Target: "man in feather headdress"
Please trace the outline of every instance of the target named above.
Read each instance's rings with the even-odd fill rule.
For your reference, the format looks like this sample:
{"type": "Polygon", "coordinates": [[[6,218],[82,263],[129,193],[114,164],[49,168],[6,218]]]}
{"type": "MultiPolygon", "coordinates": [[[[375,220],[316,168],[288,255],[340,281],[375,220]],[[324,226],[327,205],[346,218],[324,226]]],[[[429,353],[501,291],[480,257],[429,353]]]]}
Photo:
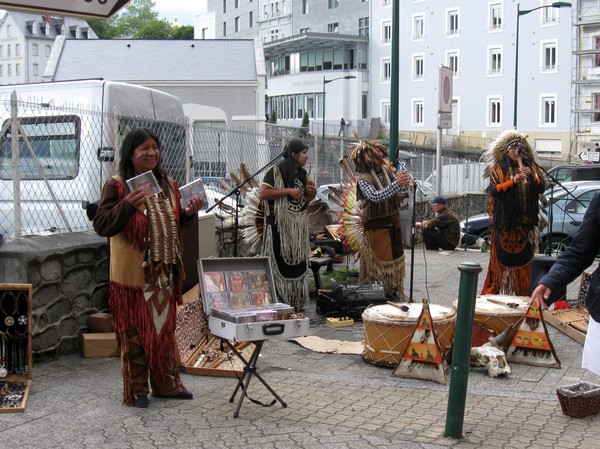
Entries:
{"type": "Polygon", "coordinates": [[[384,284],[387,293],[403,298],[403,284],[405,273],[405,262],[399,213],[402,200],[399,195],[400,191],[410,183],[407,172],[394,172],[386,162],[387,150],[380,141],[362,141],[356,136],[358,140],[351,148],[349,156],[354,163],[358,173],[357,198],[361,202],[362,216],[362,223],[364,231],[360,254],[360,281],[373,280],[384,284]]]}
{"type": "Polygon", "coordinates": [[[488,164],[484,176],[490,179],[488,190],[489,199],[488,206],[491,224],[490,258],[487,275],[481,294],[502,294],[522,296],[528,296],[530,292],[530,283],[532,259],[537,250],[539,235],[539,196],[544,192],[545,186],[543,172],[537,164],[535,155],[524,135],[514,130],[509,130],[502,133],[485,148],[481,159],[488,164]]]}

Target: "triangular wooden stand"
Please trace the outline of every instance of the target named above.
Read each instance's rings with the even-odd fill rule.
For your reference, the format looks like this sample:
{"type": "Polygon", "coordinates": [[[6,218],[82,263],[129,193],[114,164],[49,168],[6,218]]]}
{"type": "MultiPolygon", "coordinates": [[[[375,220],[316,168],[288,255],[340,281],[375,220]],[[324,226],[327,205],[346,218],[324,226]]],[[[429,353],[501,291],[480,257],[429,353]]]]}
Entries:
{"type": "Polygon", "coordinates": [[[406,350],[399,364],[394,370],[392,375],[396,377],[412,378],[435,381],[444,384],[446,383],[446,361],[442,358],[432,317],[429,308],[429,301],[424,298],[422,311],[417,321],[416,327],[411,337],[406,350]]]}
{"type": "Polygon", "coordinates": [[[532,301],[525,315],[521,320],[516,333],[506,353],[507,361],[517,363],[535,366],[560,368],[561,365],[554,348],[549,337],[546,325],[542,314],[537,302],[532,301]]]}

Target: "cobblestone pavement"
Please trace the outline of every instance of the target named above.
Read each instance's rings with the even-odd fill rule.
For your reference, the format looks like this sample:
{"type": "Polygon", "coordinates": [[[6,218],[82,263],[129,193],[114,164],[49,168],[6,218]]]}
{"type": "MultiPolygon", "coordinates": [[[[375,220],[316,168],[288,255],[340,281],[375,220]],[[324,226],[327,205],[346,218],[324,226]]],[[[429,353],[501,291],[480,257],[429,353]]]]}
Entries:
{"type": "MultiPolygon", "coordinates": [[[[258,372],[286,403],[265,407],[244,399],[238,419],[233,417],[239,395],[232,404],[230,398],[236,385],[236,379],[182,374],[184,384],[196,395],[192,401],[152,398],[148,409],[134,409],[122,405],[120,368],[117,358],[83,358],[78,355],[65,356],[55,361],[34,365],[31,394],[25,412],[0,414],[0,447],[13,448],[259,448],[478,448],[580,448],[597,447],[600,440],[600,417],[572,418],[562,414],[555,388],[583,380],[600,383],[597,377],[580,368],[581,345],[548,325],[550,336],[562,365],[560,369],[511,364],[512,373],[505,378],[490,378],[483,368],[470,368],[462,439],[444,438],[449,386],[427,381],[393,377],[391,369],[367,363],[359,356],[315,353],[289,341],[267,340],[257,366],[258,372]]],[[[459,264],[466,261],[478,263],[484,268],[477,281],[481,288],[489,254],[458,250],[449,254],[426,252],[417,247],[414,260],[414,298],[418,300],[427,295],[434,304],[450,305],[458,297],[459,264]]],[[[331,329],[325,325],[312,300],[308,312],[311,319],[310,334],[329,339],[360,341],[364,338],[363,322],[349,328],[331,329]]],[[[268,405],[273,397],[254,376],[247,395],[268,405]]],[[[577,289],[577,281],[569,287],[570,298],[577,289]]],[[[407,281],[410,277],[410,253],[407,262],[407,281]]]]}

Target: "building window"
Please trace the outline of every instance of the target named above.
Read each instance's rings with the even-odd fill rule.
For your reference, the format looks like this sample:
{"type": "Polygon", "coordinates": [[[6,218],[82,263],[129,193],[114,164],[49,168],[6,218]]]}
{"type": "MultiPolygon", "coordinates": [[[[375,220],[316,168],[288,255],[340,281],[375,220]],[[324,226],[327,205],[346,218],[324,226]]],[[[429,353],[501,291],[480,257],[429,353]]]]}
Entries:
{"type": "Polygon", "coordinates": [[[390,81],[391,79],[391,59],[387,58],[382,60],[381,76],[381,80],[384,81],[390,81]]]}
{"type": "Polygon", "coordinates": [[[8,57],[12,57],[12,47],[11,45],[7,45],[7,55],[8,57]]]}
{"type": "Polygon", "coordinates": [[[424,77],[424,56],[422,55],[414,55],[413,58],[413,79],[423,79],[424,77]]]}
{"type": "Polygon", "coordinates": [[[369,36],[369,20],[368,16],[363,18],[359,18],[358,30],[360,36],[369,36]]]}
{"type": "Polygon", "coordinates": [[[329,23],[327,26],[328,33],[338,33],[339,31],[339,27],[337,22],[335,23],[329,23]]]}
{"type": "MultiPolygon", "coordinates": [[[[600,37],[595,37],[594,39],[595,47],[593,47],[597,50],[600,50],[600,37]]],[[[600,53],[596,53],[595,56],[595,65],[596,67],[600,67],[600,53]]]]}
{"type": "Polygon", "coordinates": [[[489,49],[488,74],[495,75],[502,74],[502,47],[490,47],[489,49]]]}
{"type": "Polygon", "coordinates": [[[302,0],[302,14],[307,14],[308,12],[308,0],[302,0]]]}
{"type": "Polygon", "coordinates": [[[235,9],[239,8],[239,0],[234,0],[234,8],[237,8],[235,9]]]}
{"type": "Polygon", "coordinates": [[[542,71],[556,71],[557,67],[557,44],[555,40],[551,42],[541,42],[542,56],[542,71]]]}
{"type": "Polygon", "coordinates": [[[226,22],[223,22],[223,35],[224,37],[227,36],[227,31],[226,22]]]}
{"type": "Polygon", "coordinates": [[[331,9],[338,8],[339,6],[339,0],[328,0],[328,8],[331,9]]]}
{"type": "Polygon", "coordinates": [[[491,3],[489,6],[489,30],[499,30],[503,28],[502,16],[503,10],[501,3],[491,3]]]}
{"type": "Polygon", "coordinates": [[[386,44],[391,43],[392,33],[392,27],[391,22],[387,21],[382,23],[382,35],[381,40],[382,44],[386,44]]]}
{"type": "Polygon", "coordinates": [[[0,46],[0,58],[3,58],[4,56],[4,48],[1,44],[0,46]]]}
{"type": "Polygon", "coordinates": [[[7,37],[11,37],[12,35],[12,27],[9,23],[6,28],[7,32],[7,37]]]}
{"type": "Polygon", "coordinates": [[[391,116],[390,102],[385,101],[381,103],[381,115],[382,123],[390,125],[391,116]]]}
{"type": "Polygon", "coordinates": [[[420,40],[425,38],[424,31],[424,16],[422,15],[418,15],[413,17],[413,40],[420,40]]]}
{"type": "Polygon", "coordinates": [[[253,26],[253,13],[251,10],[249,13],[249,28],[252,28],[253,26]]]}
{"type": "Polygon", "coordinates": [[[34,76],[38,76],[39,74],[38,64],[36,63],[35,62],[32,66],[33,77],[34,76]]]}
{"type": "Polygon", "coordinates": [[[363,92],[361,98],[361,118],[365,120],[368,116],[368,94],[367,92],[363,92]]]}
{"type": "Polygon", "coordinates": [[[15,74],[16,76],[20,76],[21,73],[20,68],[20,64],[18,63],[16,64],[15,65],[15,74]]]}
{"type": "Polygon", "coordinates": [[[223,13],[226,13],[227,11],[227,0],[223,0],[223,13]]]}
{"type": "Polygon", "coordinates": [[[278,39],[278,35],[279,31],[278,29],[272,29],[270,32],[270,41],[274,41],[278,39]]]}
{"type": "Polygon", "coordinates": [[[32,56],[38,56],[38,44],[32,44],[32,56]]]}
{"type": "Polygon", "coordinates": [[[15,56],[18,57],[20,56],[20,44],[15,44],[15,56]]]}
{"type": "Polygon", "coordinates": [[[0,77],[3,77],[4,75],[4,66],[2,65],[0,65],[0,77]]]}
{"type": "Polygon", "coordinates": [[[447,52],[446,62],[447,66],[451,68],[454,77],[458,77],[459,75],[459,57],[458,50],[453,50],[447,52]]]}
{"type": "Polygon", "coordinates": [[[501,98],[495,97],[488,97],[488,107],[487,126],[501,126],[501,98]]]}
{"type": "MultiPolygon", "coordinates": [[[[558,14],[559,16],[558,8],[549,7],[541,9],[542,17],[542,24],[553,24],[558,22],[558,14]]],[[[543,3],[544,6],[550,6],[553,2],[553,0],[544,0],[543,3]]]]}
{"type": "Polygon", "coordinates": [[[551,126],[556,125],[556,96],[543,96],[541,102],[541,111],[542,115],[541,126],[551,126]]]}
{"type": "Polygon", "coordinates": [[[45,45],[45,56],[48,57],[50,56],[51,52],[51,45],[45,45]]]}
{"type": "Polygon", "coordinates": [[[412,109],[412,126],[420,126],[424,125],[424,101],[421,99],[417,100],[413,100],[412,109]]]}
{"type": "Polygon", "coordinates": [[[305,34],[309,32],[310,32],[310,28],[301,28],[300,30],[300,34],[305,34]]]}
{"type": "Polygon", "coordinates": [[[7,69],[7,74],[8,76],[12,76],[12,68],[11,64],[8,64],[7,69]]]}
{"type": "Polygon", "coordinates": [[[452,10],[447,10],[447,35],[459,35],[459,11],[456,9],[452,10]]]}
{"type": "Polygon", "coordinates": [[[593,109],[599,112],[594,112],[593,117],[593,121],[596,122],[600,122],[600,97],[600,93],[594,93],[592,94],[593,102],[593,109]]]}
{"type": "Polygon", "coordinates": [[[234,30],[235,32],[239,32],[240,30],[240,17],[235,17],[234,22],[234,30]]]}

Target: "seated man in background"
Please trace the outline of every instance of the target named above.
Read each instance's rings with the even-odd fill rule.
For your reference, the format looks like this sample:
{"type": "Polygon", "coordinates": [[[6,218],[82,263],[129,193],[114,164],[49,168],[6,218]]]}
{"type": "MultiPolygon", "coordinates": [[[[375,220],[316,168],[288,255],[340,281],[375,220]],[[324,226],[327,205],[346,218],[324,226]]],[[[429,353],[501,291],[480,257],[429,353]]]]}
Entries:
{"type": "Polygon", "coordinates": [[[422,237],[427,250],[453,250],[457,247],[460,237],[460,225],[457,217],[447,206],[446,199],[442,196],[436,196],[430,203],[435,214],[435,218],[415,223],[416,227],[421,228],[422,237]]]}

